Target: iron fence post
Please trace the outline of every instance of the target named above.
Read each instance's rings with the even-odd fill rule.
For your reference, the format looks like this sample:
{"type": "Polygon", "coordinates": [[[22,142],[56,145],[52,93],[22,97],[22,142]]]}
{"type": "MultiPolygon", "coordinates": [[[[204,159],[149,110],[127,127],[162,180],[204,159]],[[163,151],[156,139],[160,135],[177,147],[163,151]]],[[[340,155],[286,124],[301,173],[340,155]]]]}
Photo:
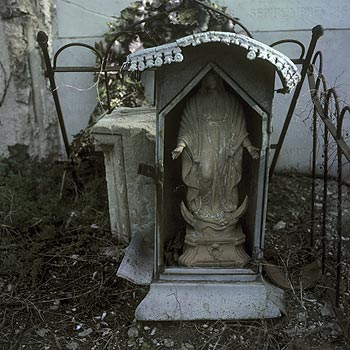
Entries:
{"type": "Polygon", "coordinates": [[[306,57],[303,61],[301,75],[301,79],[294,92],[292,100],[290,104],[284,124],[280,135],[278,141],[270,168],[269,179],[271,179],[275,170],[280,153],[286,134],[296,106],[308,69],[316,46],[318,40],[324,33],[324,28],[320,25],[316,25],[312,30],[312,36],[306,56],[306,57]]]}
{"type": "Polygon", "coordinates": [[[65,125],[62,111],[58,94],[54,75],[54,71],[51,64],[50,58],[48,52],[48,37],[46,33],[40,30],[37,35],[37,41],[42,51],[46,68],[45,74],[48,78],[50,83],[51,90],[53,97],[58,117],[59,123],[64,144],[68,159],[70,155],[70,148],[68,140],[67,133],[65,125]]]}

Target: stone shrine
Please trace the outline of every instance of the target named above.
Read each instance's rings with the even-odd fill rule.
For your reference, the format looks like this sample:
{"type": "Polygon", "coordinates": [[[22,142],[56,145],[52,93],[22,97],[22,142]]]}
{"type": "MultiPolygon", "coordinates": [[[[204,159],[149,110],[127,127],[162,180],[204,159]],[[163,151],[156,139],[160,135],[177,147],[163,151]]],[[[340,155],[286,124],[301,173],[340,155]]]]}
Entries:
{"type": "Polygon", "coordinates": [[[267,283],[262,276],[262,268],[268,183],[268,160],[271,130],[272,104],[275,88],[275,72],[279,75],[282,84],[279,90],[286,93],[291,91],[301,78],[294,64],[282,53],[260,42],[240,34],[221,32],[206,32],[192,35],[179,39],[175,42],[139,51],[128,56],[123,68],[131,73],[155,71],[154,88],[155,101],[154,122],[156,126],[154,167],[140,172],[153,178],[155,203],[154,241],[148,240],[153,250],[140,243],[140,234],[131,232],[131,242],[118,274],[132,281],[150,284],[150,292],[136,309],[136,319],[141,320],[248,319],[280,316],[283,305],[283,294],[280,289],[267,283]],[[143,276],[149,276],[148,282],[136,272],[134,265],[143,265],[143,276]],[[153,253],[153,266],[149,263],[151,259],[153,253]]]}

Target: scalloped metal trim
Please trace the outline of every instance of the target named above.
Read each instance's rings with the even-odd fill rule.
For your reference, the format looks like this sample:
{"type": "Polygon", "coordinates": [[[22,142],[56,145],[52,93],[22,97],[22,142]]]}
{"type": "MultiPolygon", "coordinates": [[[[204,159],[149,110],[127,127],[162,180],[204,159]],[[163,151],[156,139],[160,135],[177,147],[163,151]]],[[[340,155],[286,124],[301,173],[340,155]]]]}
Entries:
{"type": "Polygon", "coordinates": [[[129,55],[123,65],[122,69],[132,72],[137,71],[143,71],[147,69],[160,67],[165,64],[170,64],[175,62],[179,63],[183,61],[183,56],[181,48],[191,45],[195,46],[210,42],[219,42],[228,45],[235,45],[243,48],[247,50],[247,59],[252,61],[258,58],[269,61],[275,68],[278,72],[281,78],[284,87],[283,92],[290,92],[297,85],[301,78],[297,68],[289,58],[277,50],[263,43],[243,35],[234,33],[210,31],[191,35],[179,39],[174,42],[142,50],[129,55]]]}

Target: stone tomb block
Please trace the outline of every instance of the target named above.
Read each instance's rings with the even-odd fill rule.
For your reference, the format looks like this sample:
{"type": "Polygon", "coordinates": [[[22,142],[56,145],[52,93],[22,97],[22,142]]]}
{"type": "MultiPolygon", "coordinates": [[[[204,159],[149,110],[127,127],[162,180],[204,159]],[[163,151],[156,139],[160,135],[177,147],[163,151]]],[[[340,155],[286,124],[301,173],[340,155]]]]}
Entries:
{"type": "MultiPolygon", "coordinates": [[[[268,183],[267,178],[271,128],[271,112],[274,92],[275,71],[281,77],[281,92],[290,92],[299,81],[300,76],[294,64],[283,54],[253,39],[234,33],[209,32],[191,35],[168,44],[140,51],[130,55],[123,67],[131,72],[155,69],[156,126],[154,171],[155,191],[154,251],[149,293],[136,309],[136,319],[144,320],[243,319],[280,316],[283,292],[262,279],[262,263],[268,183]]],[[[137,281],[133,265],[145,249],[142,245],[135,243],[133,238],[121,267],[123,277],[137,281]]]]}
{"type": "Polygon", "coordinates": [[[125,243],[130,242],[126,256],[122,263],[118,272],[120,276],[139,284],[149,284],[152,278],[153,264],[153,244],[155,209],[155,187],[153,179],[138,174],[138,167],[140,163],[154,166],[155,146],[155,108],[117,108],[110,114],[103,117],[94,126],[92,131],[96,142],[104,153],[109,204],[109,210],[112,233],[125,243]]]}

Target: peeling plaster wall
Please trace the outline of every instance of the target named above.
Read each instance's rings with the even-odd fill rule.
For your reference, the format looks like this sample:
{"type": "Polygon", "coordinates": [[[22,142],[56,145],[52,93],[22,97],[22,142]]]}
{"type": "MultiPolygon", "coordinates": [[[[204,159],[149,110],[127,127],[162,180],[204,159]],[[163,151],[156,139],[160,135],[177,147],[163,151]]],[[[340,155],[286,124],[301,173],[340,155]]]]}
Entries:
{"type": "Polygon", "coordinates": [[[19,144],[27,145],[29,153],[32,157],[44,158],[52,154],[62,154],[62,145],[56,115],[54,109],[51,95],[47,87],[47,82],[43,75],[42,58],[36,43],[36,32],[43,29],[52,37],[52,16],[55,12],[55,7],[53,1],[45,0],[3,0],[0,9],[0,58],[3,68],[0,73],[0,99],[2,103],[0,107],[0,155],[8,155],[8,146],[19,144]]]}
{"type": "Polygon", "coordinates": [[[0,10],[0,43],[2,50],[0,50],[0,60],[3,67],[0,73],[0,99],[2,103],[0,107],[0,154],[6,156],[8,152],[8,146],[19,144],[27,145],[29,153],[32,157],[44,158],[52,154],[58,155],[62,153],[62,144],[51,94],[47,87],[47,82],[43,75],[43,65],[42,58],[36,43],[36,33],[40,30],[44,30],[52,37],[52,15],[56,13],[53,1],[43,0],[34,1],[30,0],[3,0],[0,10]]]}

